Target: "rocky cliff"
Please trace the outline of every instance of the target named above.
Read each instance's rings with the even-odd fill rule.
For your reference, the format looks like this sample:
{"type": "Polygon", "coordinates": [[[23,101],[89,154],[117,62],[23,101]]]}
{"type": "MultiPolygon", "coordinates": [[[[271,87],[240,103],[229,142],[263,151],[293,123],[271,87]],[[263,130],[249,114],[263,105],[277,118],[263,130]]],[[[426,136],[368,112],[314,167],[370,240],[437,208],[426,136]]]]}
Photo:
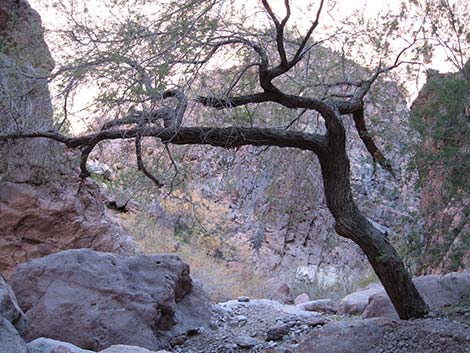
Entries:
{"type": "MultiPolygon", "coordinates": [[[[76,179],[72,166],[74,156],[65,151],[63,147],[48,141],[36,140],[16,140],[0,145],[0,272],[8,274],[16,264],[68,248],[89,247],[97,250],[124,253],[134,252],[134,248],[125,229],[121,226],[117,218],[104,205],[104,197],[98,186],[92,182],[82,183],[76,179]]],[[[51,100],[47,84],[48,77],[55,66],[44,39],[40,16],[23,0],[7,0],[0,2],[0,132],[4,133],[25,130],[29,131],[50,129],[54,124],[51,100]]]]}
{"type": "MultiPolygon", "coordinates": [[[[463,73],[440,74],[436,72],[429,72],[427,82],[412,107],[415,127],[420,133],[421,139],[417,147],[417,165],[420,172],[421,194],[420,210],[423,216],[425,231],[425,245],[421,269],[421,273],[445,273],[470,267],[470,193],[470,168],[468,158],[470,154],[470,81],[464,77],[463,73]]],[[[470,60],[466,66],[470,68],[470,60]]]]}

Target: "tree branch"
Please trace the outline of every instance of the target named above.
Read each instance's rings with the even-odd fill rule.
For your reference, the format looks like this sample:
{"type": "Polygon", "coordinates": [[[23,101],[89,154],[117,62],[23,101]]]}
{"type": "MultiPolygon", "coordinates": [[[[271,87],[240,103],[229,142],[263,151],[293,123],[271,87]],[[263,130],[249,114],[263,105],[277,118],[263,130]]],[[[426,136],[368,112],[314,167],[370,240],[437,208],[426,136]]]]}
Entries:
{"type": "Polygon", "coordinates": [[[374,140],[368,131],[365,121],[364,116],[364,110],[358,110],[352,114],[355,125],[359,135],[365,146],[375,162],[377,162],[387,171],[394,177],[396,178],[396,175],[390,163],[381,152],[377,146],[374,140]]]}

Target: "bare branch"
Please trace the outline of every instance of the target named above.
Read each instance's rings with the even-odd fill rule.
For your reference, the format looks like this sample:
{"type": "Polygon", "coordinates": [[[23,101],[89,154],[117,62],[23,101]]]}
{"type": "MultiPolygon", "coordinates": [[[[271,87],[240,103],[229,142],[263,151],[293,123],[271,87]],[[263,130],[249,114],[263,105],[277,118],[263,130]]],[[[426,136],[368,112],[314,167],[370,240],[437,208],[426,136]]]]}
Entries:
{"type": "Polygon", "coordinates": [[[142,136],[139,132],[135,138],[135,149],[138,169],[158,187],[160,188],[160,187],[164,186],[146,167],[143,161],[142,154],[142,146],[141,144],[142,140],[142,136]]]}
{"type": "Polygon", "coordinates": [[[377,162],[387,171],[394,177],[396,178],[396,175],[390,163],[381,152],[375,143],[367,128],[364,117],[364,110],[358,110],[352,114],[356,129],[359,135],[365,146],[375,162],[377,162]]]}

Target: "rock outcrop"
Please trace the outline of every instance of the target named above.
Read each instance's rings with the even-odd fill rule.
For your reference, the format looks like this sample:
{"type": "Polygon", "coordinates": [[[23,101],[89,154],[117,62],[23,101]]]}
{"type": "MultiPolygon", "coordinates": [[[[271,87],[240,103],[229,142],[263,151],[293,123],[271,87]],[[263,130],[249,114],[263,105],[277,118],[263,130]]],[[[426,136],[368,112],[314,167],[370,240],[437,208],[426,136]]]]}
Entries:
{"type": "MultiPolygon", "coordinates": [[[[461,72],[445,74],[433,72],[428,75],[427,82],[412,105],[416,128],[422,137],[418,145],[417,162],[422,186],[421,193],[420,211],[423,217],[425,234],[424,243],[424,252],[420,269],[421,274],[440,274],[470,268],[470,167],[468,163],[468,157],[470,153],[470,111],[470,82],[461,72]]],[[[470,67],[470,59],[466,65],[468,71],[470,67]]]]}
{"type": "MultiPolygon", "coordinates": [[[[104,196],[96,184],[90,181],[83,183],[76,179],[72,164],[75,157],[58,144],[38,139],[32,140],[16,140],[0,143],[0,263],[0,272],[8,276],[16,264],[65,249],[87,247],[98,250],[129,254],[134,253],[135,249],[126,231],[112,213],[104,207],[104,196]]],[[[25,0],[3,0],[0,4],[0,134],[18,131],[44,131],[52,128],[54,124],[51,100],[46,80],[55,65],[44,39],[40,17],[25,0]]]]}
{"type": "Polygon", "coordinates": [[[25,336],[27,340],[43,337],[69,342],[84,349],[100,350],[116,344],[134,345],[153,350],[165,347],[172,337],[180,336],[208,325],[211,317],[211,311],[207,296],[198,287],[193,285],[189,272],[189,267],[176,256],[171,255],[121,256],[84,249],[65,251],[27,262],[17,267],[11,278],[11,283],[20,304],[29,319],[29,328],[25,336]]]}
{"type": "Polygon", "coordinates": [[[36,186],[19,183],[7,182],[0,184],[0,244],[0,271],[8,275],[17,264],[66,249],[81,248],[89,248],[99,251],[127,254],[133,254],[135,250],[134,244],[117,218],[104,204],[105,200],[98,186],[92,182],[85,182],[78,193],[74,190],[74,186],[78,188],[78,184],[74,185],[70,183],[40,185],[36,186]]]}

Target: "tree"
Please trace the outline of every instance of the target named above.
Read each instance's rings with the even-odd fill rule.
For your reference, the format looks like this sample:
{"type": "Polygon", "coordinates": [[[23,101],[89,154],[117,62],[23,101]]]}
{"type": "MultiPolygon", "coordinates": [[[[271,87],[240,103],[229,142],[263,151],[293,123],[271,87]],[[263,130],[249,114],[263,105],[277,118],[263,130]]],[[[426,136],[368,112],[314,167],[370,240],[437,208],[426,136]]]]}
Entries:
{"type": "MultiPolygon", "coordinates": [[[[144,161],[142,142],[147,137],[156,137],[171,157],[170,146],[197,144],[236,149],[246,145],[291,148],[310,151],[316,155],[320,163],[327,205],[335,220],[335,230],[341,236],[352,240],[363,250],[402,319],[425,316],[427,307],[414,285],[398,254],[386,237],[358,209],[353,198],[350,182],[350,162],[347,154],[346,135],[343,119],[352,117],[360,137],[374,161],[393,174],[393,169],[368,131],[365,116],[365,99],[372,86],[380,77],[403,64],[405,54],[416,44],[416,35],[388,61],[384,58],[394,51],[388,44],[400,15],[387,17],[388,33],[380,38],[371,38],[366,30],[338,27],[314,41],[313,37],[328,4],[322,0],[313,11],[313,20],[302,36],[300,28],[287,26],[291,18],[291,2],[285,0],[285,17],[277,16],[267,0],[261,0],[261,8],[269,20],[269,27],[250,25],[249,18],[229,3],[206,0],[189,0],[181,4],[169,2],[156,9],[144,1],[132,2],[115,0],[105,9],[116,21],[109,21],[93,14],[96,8],[87,7],[84,0],[80,12],[74,1],[59,5],[74,26],[61,32],[73,50],[61,52],[63,65],[56,73],[65,101],[62,122],[53,131],[18,131],[2,135],[0,139],[47,138],[60,142],[68,147],[81,150],[81,178],[88,178],[87,159],[97,145],[105,140],[134,139],[138,168],[159,187],[164,185],[144,161]],[[376,66],[366,77],[346,77],[314,82],[296,80],[311,68],[310,55],[327,41],[336,41],[344,47],[351,42],[352,37],[366,39],[383,49],[383,57],[374,57],[376,66]],[[294,110],[307,111],[317,112],[324,122],[323,130],[315,133],[308,127],[304,130],[293,129],[295,119],[284,128],[257,126],[259,122],[227,126],[186,126],[189,105],[195,115],[203,109],[219,112],[231,112],[243,107],[247,109],[254,104],[270,104],[294,110]],[[115,117],[102,123],[97,131],[72,138],[59,130],[68,116],[67,103],[76,87],[83,82],[94,82],[99,93],[94,106],[96,113],[115,117]],[[217,58],[225,60],[232,54],[236,55],[235,73],[224,88],[219,78],[209,66],[217,58]],[[168,105],[168,100],[174,100],[173,108],[168,105]],[[211,81],[211,76],[217,76],[219,81],[211,81]]],[[[366,41],[355,44],[365,45],[366,41]]]]}

